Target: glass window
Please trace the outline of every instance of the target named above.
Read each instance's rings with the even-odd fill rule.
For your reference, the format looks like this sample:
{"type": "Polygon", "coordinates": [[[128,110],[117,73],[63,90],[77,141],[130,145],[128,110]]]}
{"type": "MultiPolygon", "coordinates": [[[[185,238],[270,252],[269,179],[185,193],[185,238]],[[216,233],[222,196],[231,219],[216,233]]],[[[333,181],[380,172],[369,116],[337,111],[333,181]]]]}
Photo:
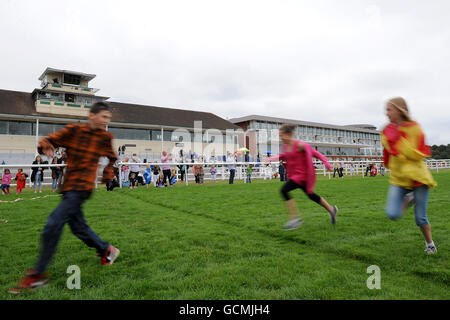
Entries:
{"type": "Polygon", "coordinates": [[[32,135],[32,123],[30,122],[13,121],[9,121],[9,134],[12,135],[32,135]]]}
{"type": "Polygon", "coordinates": [[[161,130],[151,130],[151,140],[154,141],[161,141],[161,130]]]}
{"type": "Polygon", "coordinates": [[[45,123],[39,123],[39,130],[38,132],[39,136],[47,136],[52,133],[54,132],[53,124],[45,123]]]}
{"type": "Polygon", "coordinates": [[[115,139],[119,139],[138,140],[149,140],[150,137],[149,130],[145,129],[140,129],[122,128],[110,127],[109,126],[108,131],[113,134],[115,139]]]}
{"type": "Polygon", "coordinates": [[[173,141],[171,140],[172,136],[172,131],[167,130],[163,130],[163,140],[166,141],[173,141]]]}
{"type": "Polygon", "coordinates": [[[63,77],[63,83],[75,85],[80,85],[81,80],[81,76],[79,75],[68,74],[64,74],[63,77]]]}
{"type": "Polygon", "coordinates": [[[8,132],[8,121],[1,121],[0,119],[0,134],[7,134],[8,132]]]}
{"type": "Polygon", "coordinates": [[[58,131],[65,127],[67,125],[63,124],[55,124],[53,125],[54,127],[54,132],[58,131]]]}

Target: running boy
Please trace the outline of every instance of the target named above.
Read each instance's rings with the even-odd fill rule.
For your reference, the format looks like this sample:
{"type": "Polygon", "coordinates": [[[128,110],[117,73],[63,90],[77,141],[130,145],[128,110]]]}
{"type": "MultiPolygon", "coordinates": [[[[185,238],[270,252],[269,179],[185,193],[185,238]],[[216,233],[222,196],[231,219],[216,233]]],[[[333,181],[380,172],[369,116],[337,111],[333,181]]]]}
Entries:
{"type": "Polygon", "coordinates": [[[94,188],[99,158],[103,156],[108,157],[109,163],[104,169],[102,182],[110,181],[114,178],[113,165],[117,158],[112,146],[112,135],[104,129],[109,123],[112,115],[110,107],[106,102],[98,102],[91,107],[87,124],[71,124],[41,140],[38,149],[38,153],[53,157],[55,148],[65,147],[68,155],[66,171],[61,191],[63,195],[61,203],[49,216],[41,237],[42,241],[40,255],[34,268],[29,270],[17,287],[10,289],[9,293],[19,293],[27,289],[33,289],[47,284],[49,280],[45,272],[54,254],[65,224],[68,223],[73,234],[83,241],[87,246],[95,248],[98,256],[101,256],[101,265],[111,265],[121,252],[116,248],[100,238],[86,223],[82,209],[82,205],[90,196],[94,188]]]}

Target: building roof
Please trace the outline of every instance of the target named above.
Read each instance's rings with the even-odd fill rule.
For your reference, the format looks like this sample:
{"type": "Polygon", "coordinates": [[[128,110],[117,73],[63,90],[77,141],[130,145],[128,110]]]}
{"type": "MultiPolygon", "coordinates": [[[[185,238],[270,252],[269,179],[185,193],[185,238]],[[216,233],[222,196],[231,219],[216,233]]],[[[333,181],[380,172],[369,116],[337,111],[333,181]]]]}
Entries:
{"type": "Polygon", "coordinates": [[[369,132],[373,133],[374,131],[378,132],[375,126],[371,125],[343,125],[345,126],[313,122],[297,120],[282,118],[271,117],[258,115],[251,115],[243,117],[238,118],[234,118],[227,120],[235,124],[250,121],[262,121],[282,123],[296,124],[298,125],[318,127],[325,128],[337,129],[362,132],[369,132]],[[369,130],[368,127],[374,128],[369,130]]]}
{"type": "MultiPolygon", "coordinates": [[[[117,124],[130,125],[134,127],[137,125],[148,126],[157,126],[190,128],[194,128],[194,121],[202,121],[202,129],[216,129],[220,130],[233,129],[239,129],[239,127],[230,122],[211,113],[179,109],[114,102],[108,102],[113,109],[111,125],[117,124]]],[[[13,116],[31,116],[37,118],[41,116],[59,118],[64,118],[64,115],[54,115],[37,113],[32,93],[7,90],[0,89],[0,114],[7,114],[13,116]]],[[[77,117],[71,116],[67,116],[66,119],[80,119],[77,117]]]]}
{"type": "Polygon", "coordinates": [[[94,74],[90,74],[74,71],[58,69],[47,67],[46,69],[39,78],[39,80],[43,80],[43,79],[46,74],[54,72],[59,73],[65,73],[74,75],[78,75],[87,80],[88,81],[89,81],[95,78],[97,76],[94,74]]]}

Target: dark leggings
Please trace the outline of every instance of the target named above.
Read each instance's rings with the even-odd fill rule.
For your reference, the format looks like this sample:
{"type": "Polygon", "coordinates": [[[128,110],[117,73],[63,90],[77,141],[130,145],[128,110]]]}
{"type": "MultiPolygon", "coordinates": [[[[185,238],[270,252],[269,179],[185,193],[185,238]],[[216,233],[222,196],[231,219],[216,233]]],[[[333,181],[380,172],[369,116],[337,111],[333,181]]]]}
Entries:
{"type": "Polygon", "coordinates": [[[289,194],[289,192],[298,188],[299,188],[304,191],[305,194],[313,201],[319,204],[320,204],[320,201],[321,197],[315,193],[309,194],[308,194],[304,185],[300,185],[295,182],[292,180],[288,180],[284,185],[281,190],[282,195],[286,201],[290,200],[292,198],[289,194]]]}
{"type": "Polygon", "coordinates": [[[163,184],[166,185],[167,185],[167,182],[171,183],[170,182],[171,170],[169,169],[165,169],[167,170],[163,170],[163,184]]]}

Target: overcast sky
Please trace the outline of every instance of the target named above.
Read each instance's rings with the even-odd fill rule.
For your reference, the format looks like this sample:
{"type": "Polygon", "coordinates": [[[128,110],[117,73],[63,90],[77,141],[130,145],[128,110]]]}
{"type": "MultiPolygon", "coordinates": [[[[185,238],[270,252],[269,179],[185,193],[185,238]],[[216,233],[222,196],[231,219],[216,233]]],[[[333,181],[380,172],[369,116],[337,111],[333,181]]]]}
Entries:
{"type": "Polygon", "coordinates": [[[98,1],[0,0],[0,29],[1,35],[0,58],[0,88],[30,92],[40,84],[38,78],[47,67],[97,74],[90,86],[101,89],[97,94],[111,97],[112,101],[212,112],[224,118],[233,118],[254,114],[342,125],[358,123],[371,123],[379,128],[386,123],[384,102],[389,98],[402,95],[409,104],[412,116],[423,126],[429,144],[450,144],[450,1],[393,0],[381,1],[352,0],[340,1],[263,1],[235,0],[179,1],[98,1]]]}

